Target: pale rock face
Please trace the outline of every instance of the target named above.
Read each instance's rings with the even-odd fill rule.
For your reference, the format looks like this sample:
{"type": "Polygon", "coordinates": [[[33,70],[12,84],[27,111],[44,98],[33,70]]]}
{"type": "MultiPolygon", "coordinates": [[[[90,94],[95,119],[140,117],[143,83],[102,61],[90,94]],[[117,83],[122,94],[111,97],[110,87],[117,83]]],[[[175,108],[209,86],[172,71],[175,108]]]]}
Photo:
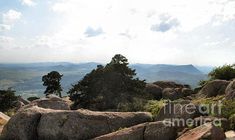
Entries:
{"type": "Polygon", "coordinates": [[[136,113],[128,112],[123,113],[119,112],[96,112],[85,110],[78,110],[74,111],[68,110],[59,110],[45,109],[34,106],[23,110],[19,111],[16,115],[12,117],[4,128],[2,135],[4,139],[9,140],[36,140],[34,139],[43,140],[51,140],[56,139],[65,140],[72,140],[89,139],[115,131],[121,128],[129,127],[138,124],[146,122],[151,121],[152,117],[150,113],[140,112],[134,112],[136,113]]]}
{"type": "Polygon", "coordinates": [[[32,107],[32,106],[36,106],[47,109],[62,110],[70,110],[70,106],[69,103],[62,99],[58,97],[54,96],[48,96],[47,98],[43,98],[35,100],[28,104],[29,105],[24,106],[18,110],[24,110],[24,109],[32,107]]]}
{"type": "Polygon", "coordinates": [[[225,90],[229,83],[229,81],[223,80],[215,80],[211,81],[204,86],[199,92],[199,95],[206,97],[214,97],[218,95],[223,95],[225,94],[225,90]]]}
{"type": "Polygon", "coordinates": [[[176,139],[179,140],[197,140],[202,139],[219,140],[224,140],[226,138],[224,133],[222,129],[222,128],[214,126],[214,125],[211,124],[213,123],[207,123],[205,124],[188,131],[182,135],[178,138],[176,139]]]}
{"type": "Polygon", "coordinates": [[[230,82],[225,91],[225,95],[226,99],[234,99],[235,97],[235,80],[234,80],[230,82]]]}

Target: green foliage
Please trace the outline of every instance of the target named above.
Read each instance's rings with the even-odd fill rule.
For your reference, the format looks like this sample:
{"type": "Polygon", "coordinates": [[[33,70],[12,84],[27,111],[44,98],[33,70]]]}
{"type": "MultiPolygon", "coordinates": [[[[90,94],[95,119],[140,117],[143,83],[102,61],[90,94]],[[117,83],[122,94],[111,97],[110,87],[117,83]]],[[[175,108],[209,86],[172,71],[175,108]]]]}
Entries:
{"type": "Polygon", "coordinates": [[[145,106],[144,105],[144,110],[148,112],[151,112],[153,116],[157,116],[160,110],[165,104],[164,105],[164,100],[149,100],[145,106]]]}
{"type": "Polygon", "coordinates": [[[215,79],[227,80],[231,80],[231,79],[235,78],[235,64],[231,65],[225,65],[221,67],[218,67],[213,70],[209,73],[209,77],[210,76],[212,80],[215,79]]]}
{"type": "Polygon", "coordinates": [[[30,97],[26,99],[31,102],[35,100],[39,99],[39,97],[30,97]]]}
{"type": "Polygon", "coordinates": [[[122,112],[131,112],[144,111],[145,109],[144,107],[147,102],[147,100],[139,98],[133,98],[133,101],[131,102],[123,103],[119,103],[118,106],[117,111],[122,112]]]}
{"type": "Polygon", "coordinates": [[[120,103],[129,103],[133,102],[133,97],[143,97],[143,90],[145,87],[145,81],[139,80],[138,78],[134,78],[136,75],[135,71],[128,67],[128,61],[123,55],[117,54],[112,58],[111,62],[106,65],[107,66],[98,65],[96,69],[93,70],[89,73],[81,80],[76,84],[72,86],[68,93],[72,101],[74,101],[75,105],[79,105],[79,107],[86,108],[94,110],[98,110],[117,109],[120,103]]]}
{"type": "Polygon", "coordinates": [[[235,115],[235,101],[233,100],[225,100],[222,102],[222,106],[223,105],[221,110],[222,112],[222,116],[226,118],[228,118],[232,116],[234,113],[235,115]]]}
{"type": "Polygon", "coordinates": [[[10,89],[6,90],[0,90],[0,111],[3,112],[7,111],[12,108],[14,107],[15,103],[16,99],[17,101],[17,96],[15,96],[15,91],[14,91],[10,89]]]}
{"type": "Polygon", "coordinates": [[[60,96],[58,97],[62,97],[61,94],[62,89],[61,86],[60,81],[63,75],[60,75],[60,73],[56,71],[53,71],[49,73],[48,74],[43,76],[42,78],[43,84],[43,86],[47,86],[46,90],[45,90],[44,94],[48,95],[51,94],[55,94],[60,96]]]}

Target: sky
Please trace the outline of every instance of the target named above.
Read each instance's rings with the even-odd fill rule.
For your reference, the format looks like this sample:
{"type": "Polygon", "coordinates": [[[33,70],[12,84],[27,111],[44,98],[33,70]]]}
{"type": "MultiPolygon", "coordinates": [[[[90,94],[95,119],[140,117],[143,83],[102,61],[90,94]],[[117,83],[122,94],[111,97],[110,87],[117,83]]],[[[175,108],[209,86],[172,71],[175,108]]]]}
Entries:
{"type": "Polygon", "coordinates": [[[12,63],[51,62],[71,62],[75,63],[88,62],[96,62],[107,63],[116,54],[121,54],[127,57],[130,63],[169,64],[187,64],[216,66],[235,63],[235,0],[134,0],[0,0],[0,63],[12,63]]]}

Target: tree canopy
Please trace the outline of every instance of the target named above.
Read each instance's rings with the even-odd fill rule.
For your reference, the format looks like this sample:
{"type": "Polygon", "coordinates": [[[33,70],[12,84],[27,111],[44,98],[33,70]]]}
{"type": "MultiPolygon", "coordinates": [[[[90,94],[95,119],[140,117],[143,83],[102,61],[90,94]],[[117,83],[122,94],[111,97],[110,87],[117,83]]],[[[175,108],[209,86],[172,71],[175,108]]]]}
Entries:
{"type": "Polygon", "coordinates": [[[227,80],[231,80],[231,79],[235,78],[235,64],[231,65],[224,65],[216,68],[212,70],[209,74],[209,75],[212,80],[215,79],[227,80]]]}
{"type": "Polygon", "coordinates": [[[111,62],[106,65],[107,66],[98,65],[96,69],[93,70],[89,73],[81,80],[76,84],[72,85],[72,87],[68,93],[71,100],[75,102],[75,105],[78,105],[80,107],[89,109],[94,110],[99,110],[116,109],[120,103],[127,102],[132,102],[133,97],[139,96],[143,96],[143,90],[145,86],[145,81],[135,78],[136,74],[135,71],[128,67],[128,61],[125,57],[120,54],[116,54],[112,59],[111,62]]]}
{"type": "Polygon", "coordinates": [[[44,84],[42,85],[47,87],[44,93],[44,94],[48,95],[51,94],[55,94],[59,96],[59,97],[63,97],[61,95],[62,88],[60,82],[63,75],[62,76],[59,72],[55,71],[53,71],[49,73],[48,74],[43,76],[42,79],[43,83],[44,84]]]}
{"type": "Polygon", "coordinates": [[[0,90],[0,111],[3,112],[7,111],[9,109],[13,108],[17,99],[17,96],[15,96],[15,91],[13,91],[13,90],[9,88],[8,90],[0,90]]]}

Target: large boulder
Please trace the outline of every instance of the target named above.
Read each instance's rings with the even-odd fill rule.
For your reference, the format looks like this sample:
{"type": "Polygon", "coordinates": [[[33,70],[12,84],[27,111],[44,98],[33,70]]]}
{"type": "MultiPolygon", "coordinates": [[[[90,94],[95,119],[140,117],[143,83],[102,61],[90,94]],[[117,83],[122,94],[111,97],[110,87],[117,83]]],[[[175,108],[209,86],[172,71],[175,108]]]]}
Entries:
{"type": "Polygon", "coordinates": [[[93,139],[94,140],[143,140],[144,138],[144,132],[146,127],[146,123],[142,124],[141,124],[134,126],[133,126],[129,128],[125,128],[115,132],[100,136],[93,139]]]}
{"type": "Polygon", "coordinates": [[[4,125],[9,121],[10,117],[1,112],[0,113],[0,135],[1,135],[4,125]]]}
{"type": "Polygon", "coordinates": [[[162,93],[162,98],[164,99],[175,100],[180,98],[183,97],[183,94],[181,93],[179,88],[165,88],[162,93]]]}
{"type": "Polygon", "coordinates": [[[20,111],[16,115],[11,118],[3,130],[3,138],[7,140],[43,140],[51,140],[55,139],[66,140],[75,140],[88,139],[92,138],[112,132],[121,128],[128,127],[138,124],[150,121],[152,117],[150,113],[140,112],[134,112],[136,113],[128,112],[96,112],[85,110],[69,111],[71,110],[59,110],[45,109],[34,106],[33,107],[20,111]]]}
{"type": "Polygon", "coordinates": [[[175,140],[175,139],[177,135],[177,129],[170,124],[170,122],[163,121],[159,121],[157,122],[153,122],[148,124],[145,129],[144,134],[144,140],[175,140]]]}
{"type": "MultiPolygon", "coordinates": [[[[93,139],[94,140],[173,140],[176,138],[177,134],[176,129],[173,127],[167,125],[167,123],[160,121],[158,122],[154,122],[141,124],[120,130],[119,131],[104,135],[93,139]]],[[[169,125],[169,122],[168,123],[169,125]]]]}
{"type": "Polygon", "coordinates": [[[185,100],[181,101],[168,102],[164,107],[163,106],[160,110],[158,114],[155,119],[157,121],[163,121],[163,120],[167,121],[171,121],[173,124],[175,126],[180,128],[181,127],[187,127],[187,125],[188,125],[186,121],[189,119],[193,119],[201,115],[198,109],[198,106],[194,104],[189,101],[185,100]]]}
{"type": "Polygon", "coordinates": [[[234,140],[235,138],[235,132],[232,130],[225,132],[226,138],[226,140],[234,140]]]}
{"type": "Polygon", "coordinates": [[[230,99],[234,99],[235,97],[235,80],[234,80],[230,82],[225,91],[225,98],[229,100],[230,99]]]}
{"type": "Polygon", "coordinates": [[[221,129],[222,127],[224,131],[226,131],[230,129],[230,124],[228,120],[229,119],[223,118],[219,118],[211,116],[202,116],[194,118],[194,127],[197,127],[206,123],[210,122],[216,125],[217,126],[221,127],[221,129]]]}
{"type": "Polygon", "coordinates": [[[3,125],[4,125],[9,121],[10,117],[1,112],[0,113],[0,126],[3,125]]]}
{"type": "Polygon", "coordinates": [[[176,139],[179,140],[203,140],[201,139],[210,140],[224,140],[226,138],[224,133],[222,129],[219,127],[215,127],[217,126],[212,125],[212,123],[207,123],[205,124],[188,131],[182,135],[178,138],[176,139]]]}
{"type": "Polygon", "coordinates": [[[46,112],[46,110],[34,106],[34,107],[24,110],[23,110],[19,112],[10,119],[8,123],[4,126],[4,128],[2,132],[2,138],[5,140],[32,140],[37,139],[37,127],[42,113],[46,112]]]}
{"type": "Polygon", "coordinates": [[[151,95],[157,100],[161,99],[162,97],[162,88],[157,85],[153,84],[146,84],[145,91],[147,93],[151,95]]]}
{"type": "Polygon", "coordinates": [[[209,82],[199,91],[199,95],[205,97],[214,97],[218,95],[222,95],[225,94],[225,90],[229,83],[229,81],[223,80],[214,80],[209,82]]]}
{"type": "Polygon", "coordinates": [[[63,99],[56,96],[47,96],[49,97],[38,99],[33,101],[29,104],[21,108],[20,110],[25,110],[23,109],[29,108],[33,106],[37,106],[43,108],[49,109],[60,110],[70,110],[70,106],[68,102],[64,100],[63,99]]]}

